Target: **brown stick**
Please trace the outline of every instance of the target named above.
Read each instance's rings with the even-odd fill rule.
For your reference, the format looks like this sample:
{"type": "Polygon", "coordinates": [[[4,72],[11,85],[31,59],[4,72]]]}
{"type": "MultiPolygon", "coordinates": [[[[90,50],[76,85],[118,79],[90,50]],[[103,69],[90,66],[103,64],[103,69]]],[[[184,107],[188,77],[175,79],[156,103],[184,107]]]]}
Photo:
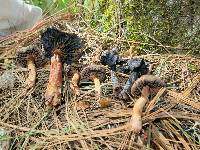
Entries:
{"type": "Polygon", "coordinates": [[[29,59],[27,62],[27,64],[29,72],[28,78],[26,80],[26,84],[28,89],[33,88],[35,86],[36,78],[36,69],[35,64],[33,59],[29,59]]]}
{"type": "Polygon", "coordinates": [[[51,64],[49,80],[46,91],[45,95],[46,105],[51,106],[56,106],[60,101],[61,95],[62,79],[62,64],[60,58],[60,56],[56,54],[54,54],[54,55],[51,59],[51,64]]]}

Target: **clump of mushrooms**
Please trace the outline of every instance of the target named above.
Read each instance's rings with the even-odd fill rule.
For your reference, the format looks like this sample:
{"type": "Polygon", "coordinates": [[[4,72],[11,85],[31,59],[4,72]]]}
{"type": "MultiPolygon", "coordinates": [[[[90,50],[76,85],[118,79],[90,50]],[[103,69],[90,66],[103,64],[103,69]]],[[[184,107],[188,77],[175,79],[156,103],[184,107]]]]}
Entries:
{"type": "Polygon", "coordinates": [[[111,72],[111,81],[113,85],[115,93],[116,96],[122,99],[126,99],[125,100],[129,99],[129,95],[128,94],[130,93],[132,84],[136,81],[136,79],[145,74],[148,74],[150,71],[150,64],[149,62],[144,60],[144,59],[135,58],[131,59],[124,59],[120,58],[116,50],[114,49],[115,50],[108,51],[104,51],[101,55],[100,60],[101,64],[110,66],[111,72]],[[129,74],[129,78],[126,83],[123,87],[119,86],[118,79],[116,75],[117,65],[121,69],[117,69],[121,72],[127,74],[129,74]]]}
{"type": "MultiPolygon", "coordinates": [[[[110,103],[110,101],[106,99],[101,99],[101,84],[106,78],[106,67],[102,65],[96,65],[92,64],[94,65],[80,65],[82,66],[81,70],[79,65],[77,65],[73,67],[69,67],[67,72],[68,72],[69,77],[71,74],[73,75],[71,80],[70,83],[70,87],[77,96],[80,95],[80,88],[79,90],[80,85],[80,81],[83,82],[90,82],[90,81],[94,82],[96,96],[98,100],[98,104],[99,104],[101,108],[106,107],[108,107],[110,103]],[[75,70],[71,68],[76,68],[76,70],[75,70]],[[78,71],[80,72],[77,72],[78,71]]],[[[76,103],[75,107],[78,111],[80,108],[80,106],[86,109],[90,107],[88,107],[89,102],[86,102],[80,101],[76,103]]]]}

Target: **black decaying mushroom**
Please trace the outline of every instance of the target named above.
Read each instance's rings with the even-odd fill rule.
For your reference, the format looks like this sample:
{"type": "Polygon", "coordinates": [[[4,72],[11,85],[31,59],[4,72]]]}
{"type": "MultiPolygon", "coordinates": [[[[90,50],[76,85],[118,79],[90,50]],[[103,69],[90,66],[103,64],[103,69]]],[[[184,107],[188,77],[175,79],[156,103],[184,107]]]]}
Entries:
{"type": "Polygon", "coordinates": [[[139,75],[140,76],[148,73],[149,70],[148,69],[150,63],[147,61],[143,59],[139,58],[132,58],[134,59],[130,59],[126,61],[123,65],[121,69],[123,73],[128,74],[128,73],[137,72],[139,75]]]}
{"type": "Polygon", "coordinates": [[[159,90],[160,88],[165,87],[165,83],[159,78],[155,76],[151,75],[144,75],[135,81],[136,82],[132,85],[131,90],[131,94],[134,96],[139,96],[140,94],[140,98],[135,102],[132,112],[132,115],[130,123],[132,130],[137,133],[141,131],[142,127],[142,112],[145,105],[149,99],[149,96],[152,95],[156,94],[159,90]]]}
{"type": "Polygon", "coordinates": [[[36,46],[32,46],[31,44],[31,46],[20,48],[17,52],[16,60],[17,64],[24,68],[28,68],[29,72],[28,79],[27,77],[26,84],[28,89],[33,87],[35,86],[36,78],[36,68],[40,67],[46,63],[46,61],[44,57],[44,55],[41,50],[36,46]]]}
{"type": "Polygon", "coordinates": [[[113,85],[114,91],[118,91],[117,90],[119,87],[118,79],[116,75],[116,67],[117,65],[121,65],[126,62],[122,59],[121,60],[118,54],[116,49],[112,49],[111,51],[107,50],[102,53],[100,57],[100,60],[101,64],[107,66],[105,65],[109,66],[109,67],[111,71],[111,81],[113,85]]]}
{"type": "Polygon", "coordinates": [[[62,32],[54,28],[48,28],[41,36],[41,40],[43,47],[45,51],[45,56],[50,59],[51,59],[51,65],[49,81],[47,87],[45,95],[46,105],[51,106],[56,106],[60,101],[61,92],[62,84],[62,70],[63,66],[62,65],[63,63],[70,64],[73,62],[77,62],[81,56],[81,54],[79,50],[80,47],[81,49],[81,39],[75,34],[71,34],[62,32]]]}
{"type": "Polygon", "coordinates": [[[117,96],[121,99],[128,100],[130,95],[129,95],[131,92],[131,87],[134,82],[139,78],[139,76],[137,72],[132,72],[129,76],[129,77],[125,84],[121,89],[122,90],[117,93],[116,92],[116,96],[117,96]]]}
{"type": "Polygon", "coordinates": [[[41,42],[43,47],[45,51],[45,57],[51,59],[51,58],[55,53],[59,54],[61,58],[63,63],[69,64],[73,63],[78,62],[78,61],[82,55],[81,49],[82,43],[81,39],[77,35],[72,33],[68,33],[62,32],[57,29],[52,27],[53,28],[47,28],[47,30],[41,34],[41,42]],[[58,49],[57,50],[57,51],[54,50],[58,49]]]}
{"type": "Polygon", "coordinates": [[[111,82],[112,82],[115,94],[115,96],[120,97],[118,98],[128,100],[129,98],[128,92],[129,93],[130,93],[132,84],[134,83],[136,79],[140,77],[141,75],[148,74],[150,71],[150,64],[148,61],[144,61],[144,59],[137,58],[131,59],[124,59],[120,58],[116,50],[114,49],[115,50],[108,51],[104,51],[101,55],[100,60],[101,64],[109,66],[111,70],[111,82]],[[118,80],[116,74],[116,70],[118,70],[123,73],[128,74],[129,74],[129,78],[126,83],[123,87],[119,86],[118,80]],[[119,66],[118,68],[116,67],[119,66]]]}
{"type": "Polygon", "coordinates": [[[117,65],[121,65],[125,63],[126,61],[122,59],[121,60],[118,54],[116,49],[112,49],[111,51],[107,50],[102,53],[100,57],[100,61],[102,65],[108,65],[112,71],[116,71],[116,67],[117,65]]]}
{"type": "Polygon", "coordinates": [[[95,85],[95,90],[97,94],[98,99],[99,98],[101,94],[101,82],[103,82],[106,78],[106,68],[104,66],[100,65],[90,65],[92,66],[88,66],[83,69],[80,74],[81,76],[81,81],[93,81],[95,85]]]}
{"type": "Polygon", "coordinates": [[[140,59],[136,58],[134,59],[130,59],[125,63],[123,65],[121,69],[123,73],[127,74],[131,74],[129,76],[129,78],[124,86],[122,91],[120,93],[120,98],[128,100],[127,99],[129,98],[128,93],[130,93],[132,84],[140,77],[143,75],[148,74],[150,70],[149,69],[150,63],[148,61],[144,61],[144,59],[140,59]]]}

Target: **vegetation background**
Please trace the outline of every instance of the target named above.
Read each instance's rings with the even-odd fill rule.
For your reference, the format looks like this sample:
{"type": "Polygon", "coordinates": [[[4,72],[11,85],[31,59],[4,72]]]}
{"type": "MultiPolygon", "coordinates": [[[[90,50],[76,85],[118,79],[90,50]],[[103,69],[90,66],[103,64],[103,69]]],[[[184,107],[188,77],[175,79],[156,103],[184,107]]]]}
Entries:
{"type": "MultiPolygon", "coordinates": [[[[56,12],[62,10],[69,12],[77,13],[81,13],[85,19],[88,24],[94,29],[99,32],[104,32],[108,34],[115,34],[117,38],[123,37],[128,40],[132,40],[144,43],[152,43],[162,45],[168,45],[172,47],[167,49],[174,53],[181,53],[183,52],[189,54],[199,55],[200,45],[200,0],[26,0],[26,2],[36,5],[42,8],[45,14],[51,14],[56,12]]],[[[137,47],[137,52],[150,52],[155,51],[155,47],[143,44],[137,47]]],[[[166,49],[163,47],[156,51],[161,51],[166,52],[166,49]]]]}

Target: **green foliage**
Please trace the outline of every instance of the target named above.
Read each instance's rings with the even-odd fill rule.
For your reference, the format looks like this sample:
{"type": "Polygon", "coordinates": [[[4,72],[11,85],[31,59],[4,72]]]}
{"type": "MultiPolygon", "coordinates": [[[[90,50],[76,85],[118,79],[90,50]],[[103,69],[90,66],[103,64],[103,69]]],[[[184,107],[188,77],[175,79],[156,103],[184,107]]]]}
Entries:
{"type": "Polygon", "coordinates": [[[200,71],[200,66],[198,66],[194,64],[188,64],[188,68],[191,72],[196,73],[200,71]]]}
{"type": "MultiPolygon", "coordinates": [[[[91,27],[95,29],[99,32],[103,32],[114,33],[118,36],[126,37],[126,39],[134,40],[142,42],[147,42],[157,44],[159,44],[154,41],[158,41],[164,45],[168,45],[176,47],[184,47],[189,49],[193,52],[199,53],[200,31],[199,27],[200,23],[200,1],[190,0],[162,0],[160,1],[154,0],[100,0],[32,0],[31,3],[39,6],[45,10],[49,7],[50,13],[55,12],[59,10],[64,9],[71,12],[80,12],[86,20],[91,27]]],[[[151,50],[151,47],[145,46],[140,47],[147,49],[151,50]]]]}
{"type": "Polygon", "coordinates": [[[66,6],[69,0],[25,0],[27,3],[35,5],[41,7],[43,9],[44,13],[54,13],[61,10],[66,10],[67,7],[66,6]]]}

